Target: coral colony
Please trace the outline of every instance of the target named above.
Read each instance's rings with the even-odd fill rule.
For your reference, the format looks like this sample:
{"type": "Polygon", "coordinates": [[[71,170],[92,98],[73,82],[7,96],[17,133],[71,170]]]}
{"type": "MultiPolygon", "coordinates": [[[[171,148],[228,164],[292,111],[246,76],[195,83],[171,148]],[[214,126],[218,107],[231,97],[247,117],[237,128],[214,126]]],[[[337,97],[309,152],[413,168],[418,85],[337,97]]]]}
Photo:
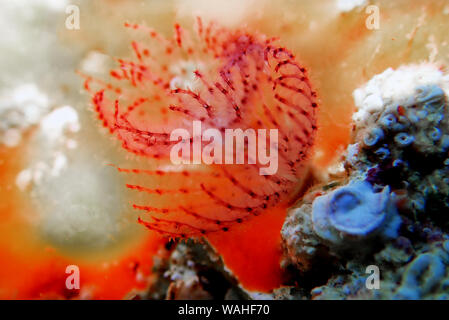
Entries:
{"type": "Polygon", "coordinates": [[[130,189],[147,194],[148,204],[134,204],[133,208],[149,213],[150,220],[138,219],[148,228],[174,238],[196,237],[219,231],[228,231],[233,224],[240,224],[270,208],[293,201],[298,181],[303,178],[302,168],[312,145],[316,128],[316,95],[311,86],[306,71],[286,48],[278,46],[275,39],[241,30],[229,30],[210,23],[206,25],[198,18],[196,32],[192,34],[176,23],[174,39],[166,39],[153,30],[140,25],[124,25],[146,35],[147,41],[131,43],[135,58],[131,60],[118,59],[120,67],[110,72],[111,81],[107,82],[87,77],[85,87],[92,95],[92,101],[98,116],[104,126],[120,140],[124,149],[140,157],[147,158],[154,168],[131,169],[119,167],[119,171],[137,175],[150,175],[146,185],[126,184],[130,189]]]}
{"type": "Polygon", "coordinates": [[[449,236],[440,230],[447,229],[447,220],[444,213],[448,204],[448,182],[447,159],[449,147],[447,95],[449,83],[442,71],[430,64],[402,66],[396,70],[389,69],[373,78],[366,85],[353,92],[358,111],[353,115],[354,124],[353,143],[348,146],[345,164],[347,175],[343,180],[333,182],[323,189],[312,189],[295,208],[291,210],[282,230],[285,253],[283,265],[294,267],[306,273],[321,262],[331,260],[343,266],[345,273],[337,273],[330,277],[324,285],[318,286],[310,292],[315,299],[337,299],[349,296],[354,298],[397,299],[448,299],[447,283],[448,279],[449,236]],[[361,264],[383,267],[384,285],[375,290],[368,290],[366,284],[367,275],[361,264]]]}

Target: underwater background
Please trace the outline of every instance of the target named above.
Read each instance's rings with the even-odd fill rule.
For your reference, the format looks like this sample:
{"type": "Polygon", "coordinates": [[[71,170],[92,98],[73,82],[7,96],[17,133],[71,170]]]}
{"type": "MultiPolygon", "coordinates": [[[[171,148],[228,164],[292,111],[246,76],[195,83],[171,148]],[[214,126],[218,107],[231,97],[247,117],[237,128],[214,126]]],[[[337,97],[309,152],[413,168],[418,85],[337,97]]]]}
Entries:
{"type": "MultiPolygon", "coordinates": [[[[0,71],[0,299],[448,299],[449,289],[449,188],[448,65],[449,51],[447,34],[449,2],[444,0],[373,1],[363,0],[262,0],[228,1],[184,0],[0,1],[0,71]],[[180,169],[155,158],[147,132],[157,123],[160,132],[184,122],[185,115],[166,120],[164,111],[158,111],[147,118],[141,115],[124,132],[110,124],[123,110],[99,100],[98,91],[118,88],[116,95],[125,106],[152,92],[151,106],[168,105],[175,101],[183,106],[192,106],[198,96],[173,100],[171,88],[159,88],[142,67],[142,88],[119,80],[111,70],[134,70],[135,65],[158,71],[165,82],[175,78],[178,84],[198,83],[196,68],[211,78],[225,58],[232,62],[228,79],[237,82],[235,93],[212,92],[207,101],[232,109],[232,101],[246,97],[242,92],[248,87],[237,71],[250,71],[249,108],[263,100],[267,107],[247,110],[244,118],[248,126],[260,120],[263,128],[279,127],[285,133],[288,150],[276,181],[262,182],[238,167],[217,178],[215,168],[187,168],[188,175],[176,176],[180,169]],[[186,52],[169,53],[164,46],[176,45],[198,31],[198,20],[218,26],[215,41],[207,42],[207,48],[216,55],[199,52],[193,67],[186,52]],[[282,66],[283,59],[302,71],[293,70],[308,98],[287,91],[292,82],[280,82],[276,92],[270,81],[282,66]],[[293,104],[300,104],[303,115],[296,123],[286,110],[293,104]],[[202,216],[188,209],[209,197],[202,216]],[[148,61],[132,55],[147,45],[149,50],[148,61]],[[256,214],[239,215],[242,209],[259,205],[256,214]],[[272,190],[276,199],[256,202],[257,196],[265,196],[272,190]],[[269,71],[256,69],[256,64],[269,62],[273,63],[269,71]],[[176,205],[187,210],[167,215],[168,209],[176,205]],[[199,196],[190,193],[204,183],[203,193],[199,196]],[[237,62],[240,56],[248,59],[250,67],[237,62]],[[277,93],[288,95],[287,101],[276,97],[277,93]],[[279,38],[274,46],[265,39],[279,38]],[[301,143],[292,142],[299,131],[301,143]],[[135,153],[137,147],[146,144],[147,148],[135,153]],[[156,42],[148,39],[154,29],[156,42]],[[126,149],[123,142],[137,143],[126,149]],[[164,190],[182,190],[178,195],[164,190]],[[234,44],[236,52],[225,51],[234,44]],[[293,176],[284,172],[293,167],[293,176]]],[[[232,114],[225,108],[213,121],[225,121],[232,114]]]]}

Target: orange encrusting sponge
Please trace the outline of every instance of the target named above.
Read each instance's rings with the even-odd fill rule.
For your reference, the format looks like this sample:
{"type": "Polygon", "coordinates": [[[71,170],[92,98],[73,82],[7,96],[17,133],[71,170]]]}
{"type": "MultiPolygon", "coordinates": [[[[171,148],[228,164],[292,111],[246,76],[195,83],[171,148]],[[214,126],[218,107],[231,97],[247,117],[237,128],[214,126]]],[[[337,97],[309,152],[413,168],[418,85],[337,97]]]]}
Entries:
{"type": "Polygon", "coordinates": [[[155,233],[149,233],[138,242],[127,245],[125,249],[111,255],[97,254],[94,260],[81,255],[73,256],[68,256],[61,250],[56,249],[36,236],[36,226],[25,219],[37,214],[34,208],[23,199],[19,192],[18,188],[14,187],[14,181],[20,169],[20,155],[24,153],[23,146],[13,149],[7,149],[0,147],[0,179],[3,183],[0,187],[0,216],[2,220],[0,227],[0,299],[121,299],[132,296],[133,292],[146,289],[152,282],[153,256],[157,254],[167,241],[155,233]],[[80,274],[80,290],[66,288],[66,279],[71,275],[65,271],[68,265],[75,265],[79,267],[80,274]]]}
{"type": "Polygon", "coordinates": [[[278,205],[278,207],[270,209],[262,215],[252,220],[251,224],[241,225],[235,228],[231,229],[229,233],[217,233],[207,236],[208,240],[212,245],[220,254],[227,268],[231,270],[245,289],[253,291],[268,292],[281,286],[284,280],[283,272],[280,266],[280,260],[282,254],[280,244],[280,232],[286,216],[287,208],[278,205]]]}
{"type": "Polygon", "coordinates": [[[0,267],[0,279],[1,283],[0,294],[0,299],[120,299],[131,297],[133,292],[142,291],[151,285],[152,278],[151,273],[153,262],[151,253],[155,254],[162,245],[164,241],[153,234],[148,236],[142,243],[123,255],[114,259],[103,259],[99,261],[88,262],[77,258],[68,258],[49,247],[43,247],[32,253],[23,253],[11,252],[7,246],[0,244],[0,259],[7,262],[0,267]],[[76,265],[80,271],[80,290],[67,288],[66,281],[70,274],[65,272],[68,265],[76,265]]]}

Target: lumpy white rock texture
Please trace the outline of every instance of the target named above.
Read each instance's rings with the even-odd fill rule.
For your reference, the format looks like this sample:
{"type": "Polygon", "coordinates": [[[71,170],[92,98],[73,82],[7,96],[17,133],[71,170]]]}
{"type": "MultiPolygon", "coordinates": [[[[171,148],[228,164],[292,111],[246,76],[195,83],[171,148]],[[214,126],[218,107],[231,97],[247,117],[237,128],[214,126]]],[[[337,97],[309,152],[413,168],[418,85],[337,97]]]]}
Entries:
{"type": "Polygon", "coordinates": [[[365,85],[357,89],[353,93],[354,100],[357,110],[353,116],[353,120],[359,128],[364,127],[372,122],[380,112],[400,106],[408,106],[414,103],[416,88],[421,86],[436,85],[442,88],[447,94],[449,91],[449,77],[442,72],[438,67],[432,64],[402,66],[395,70],[389,68],[380,74],[376,75],[365,85]]]}
{"type": "Polygon", "coordinates": [[[49,99],[45,93],[40,90],[36,84],[32,83],[26,83],[16,87],[4,89],[0,94],[0,143],[10,147],[16,146],[21,142],[22,133],[32,125],[36,125],[49,110],[49,99]]]}
{"type": "Polygon", "coordinates": [[[356,8],[359,7],[363,6],[367,4],[367,0],[337,0],[337,7],[339,11],[343,12],[347,12],[351,11],[356,8]]]}

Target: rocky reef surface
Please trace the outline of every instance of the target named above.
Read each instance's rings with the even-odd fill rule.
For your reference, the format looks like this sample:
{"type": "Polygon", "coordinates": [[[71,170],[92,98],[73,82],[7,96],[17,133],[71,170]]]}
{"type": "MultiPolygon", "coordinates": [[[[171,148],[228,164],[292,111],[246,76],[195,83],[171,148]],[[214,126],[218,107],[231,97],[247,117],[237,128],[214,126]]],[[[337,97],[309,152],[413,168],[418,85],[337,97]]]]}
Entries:
{"type": "Polygon", "coordinates": [[[306,283],[311,288],[303,296],[316,299],[448,299],[449,264],[448,220],[448,152],[449,146],[448,107],[448,77],[436,67],[427,64],[400,67],[396,70],[389,69],[372,78],[366,85],[354,91],[355,103],[358,109],[354,114],[353,138],[342,161],[345,171],[335,180],[313,188],[290,211],[282,230],[284,252],[283,267],[294,271],[297,284],[306,283]],[[326,264],[327,270],[320,271],[326,264]]]}

